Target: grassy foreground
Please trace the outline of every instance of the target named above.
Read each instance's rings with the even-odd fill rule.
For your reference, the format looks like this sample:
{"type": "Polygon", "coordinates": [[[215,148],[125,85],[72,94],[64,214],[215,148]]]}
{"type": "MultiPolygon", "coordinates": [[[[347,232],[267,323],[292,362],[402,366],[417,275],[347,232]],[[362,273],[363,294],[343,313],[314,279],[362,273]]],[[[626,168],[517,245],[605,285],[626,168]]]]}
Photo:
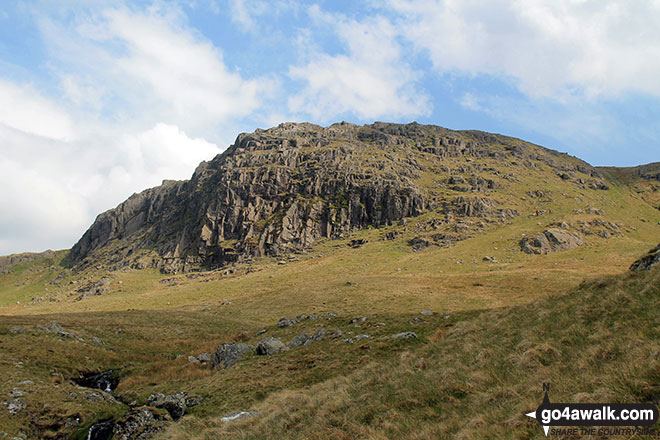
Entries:
{"type": "Polygon", "coordinates": [[[455,314],[447,324],[433,322],[434,333],[384,362],[372,363],[351,373],[300,390],[275,392],[253,408],[262,414],[258,417],[227,423],[220,422],[218,418],[190,417],[161,437],[176,439],[192,438],[205,439],[221,438],[390,439],[396,438],[425,439],[449,438],[470,439],[508,438],[513,439],[544,438],[540,426],[523,414],[536,408],[542,400],[541,383],[551,382],[551,400],[566,402],[655,402],[660,396],[660,270],[649,273],[621,275],[583,284],[577,289],[522,306],[455,314]]]}

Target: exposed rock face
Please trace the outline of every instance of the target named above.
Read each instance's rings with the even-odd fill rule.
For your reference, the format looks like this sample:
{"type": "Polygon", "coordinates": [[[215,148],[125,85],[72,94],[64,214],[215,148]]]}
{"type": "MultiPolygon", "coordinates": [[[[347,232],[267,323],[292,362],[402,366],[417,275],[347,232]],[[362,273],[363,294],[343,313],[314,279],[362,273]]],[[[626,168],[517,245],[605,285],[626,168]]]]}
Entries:
{"type": "Polygon", "coordinates": [[[164,411],[161,412],[145,407],[129,410],[115,425],[113,429],[113,439],[124,440],[144,440],[152,438],[155,434],[162,431],[172,420],[168,413],[164,411]]]}
{"type": "Polygon", "coordinates": [[[218,368],[222,369],[230,367],[236,363],[238,359],[239,359],[254,348],[253,346],[243,343],[223,343],[218,346],[215,353],[211,357],[211,363],[213,368],[218,368]]]}
{"type": "Polygon", "coordinates": [[[651,250],[643,257],[635,262],[631,265],[630,270],[637,271],[645,270],[649,270],[653,267],[660,265],[660,245],[651,250]]]}
{"type": "MultiPolygon", "coordinates": [[[[321,238],[337,238],[364,227],[388,225],[436,208],[439,203],[421,183],[426,173],[444,173],[445,165],[434,165],[445,158],[466,158],[456,170],[445,170],[451,176],[479,171],[467,162],[479,158],[513,158],[526,166],[536,166],[531,161],[541,161],[551,167],[574,176],[596,177],[596,171],[583,162],[564,160],[561,154],[514,139],[475,131],[457,132],[434,126],[425,126],[415,123],[404,125],[380,123],[364,126],[342,123],[323,128],[309,123],[286,123],[273,128],[240,135],[226,151],[198,167],[189,181],[164,181],[162,185],[134,195],[114,209],[101,214],[70,252],[68,259],[79,268],[98,260],[111,269],[126,267],[159,267],[165,272],[187,271],[203,266],[212,267],[260,256],[273,256],[307,249],[321,238]]],[[[497,207],[500,203],[486,197],[461,196],[442,204],[449,215],[477,217],[498,216],[504,218],[518,213],[497,207]]],[[[462,186],[482,194],[500,186],[501,182],[476,175],[451,177],[452,187],[462,186]]],[[[503,179],[516,179],[510,172],[503,179]]]]}
{"type": "Polygon", "coordinates": [[[8,273],[11,271],[11,267],[17,264],[29,262],[39,259],[44,258],[52,258],[56,256],[55,252],[51,250],[48,250],[43,252],[37,253],[27,253],[13,254],[6,256],[0,256],[0,273],[8,273]]]}
{"type": "Polygon", "coordinates": [[[189,407],[195,406],[201,402],[201,397],[197,396],[187,396],[187,392],[178,392],[178,393],[167,395],[160,393],[153,394],[149,396],[149,405],[156,408],[161,408],[166,410],[174,420],[177,420],[183,416],[189,407]]]}
{"type": "Polygon", "coordinates": [[[562,251],[575,248],[584,244],[584,242],[580,234],[576,233],[572,233],[562,229],[550,228],[537,235],[533,238],[523,238],[520,242],[521,250],[526,253],[531,254],[546,254],[550,252],[562,251]]]}

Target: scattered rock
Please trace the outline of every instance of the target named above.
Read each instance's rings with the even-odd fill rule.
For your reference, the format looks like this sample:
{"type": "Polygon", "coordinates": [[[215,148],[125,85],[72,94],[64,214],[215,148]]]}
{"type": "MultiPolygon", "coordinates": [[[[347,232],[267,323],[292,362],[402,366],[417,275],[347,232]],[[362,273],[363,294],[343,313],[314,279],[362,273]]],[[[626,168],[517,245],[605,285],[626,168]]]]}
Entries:
{"type": "Polygon", "coordinates": [[[264,329],[259,330],[255,335],[255,336],[259,336],[266,333],[267,331],[268,330],[264,328],[264,329]]]}
{"type": "Polygon", "coordinates": [[[22,334],[26,331],[24,327],[13,327],[9,329],[9,332],[15,334],[22,334]]]}
{"type": "Polygon", "coordinates": [[[430,316],[432,316],[434,313],[430,310],[425,310],[421,312],[421,315],[430,316]]]}
{"type": "Polygon", "coordinates": [[[356,282],[350,281],[350,280],[346,282],[346,286],[358,286],[358,283],[356,282]]]}
{"type": "Polygon", "coordinates": [[[3,405],[7,406],[7,409],[11,415],[16,415],[20,413],[21,411],[27,407],[27,405],[22,399],[18,398],[15,399],[9,402],[2,402],[2,406],[3,405]]]}
{"type": "Polygon", "coordinates": [[[365,339],[369,339],[373,336],[366,334],[359,334],[354,337],[356,341],[357,340],[365,339]]]}
{"type": "Polygon", "coordinates": [[[295,324],[298,322],[296,318],[290,317],[284,317],[279,320],[277,324],[279,328],[285,328],[295,324]]]}
{"type": "Polygon", "coordinates": [[[211,362],[211,355],[207,354],[209,353],[203,352],[205,353],[201,353],[197,358],[202,365],[209,364],[207,363],[211,362]]]}
{"type": "Polygon", "coordinates": [[[213,368],[223,369],[231,367],[233,365],[248,352],[252,350],[254,347],[245,343],[235,342],[230,343],[224,343],[219,345],[211,357],[211,364],[213,368]]]}
{"type": "Polygon", "coordinates": [[[187,359],[189,363],[198,364],[200,363],[199,359],[197,357],[190,355],[189,355],[187,359]]]}
{"type": "Polygon", "coordinates": [[[353,324],[359,323],[361,322],[365,322],[367,319],[367,317],[365,316],[361,317],[351,319],[350,323],[353,324]]]}
{"type": "Polygon", "coordinates": [[[279,338],[269,337],[258,342],[256,349],[256,353],[259,355],[272,355],[284,351],[288,350],[288,348],[279,338]]]}
{"type": "Polygon", "coordinates": [[[45,332],[58,334],[59,336],[67,338],[75,338],[76,336],[75,334],[70,332],[66,332],[60,324],[54,321],[47,326],[37,325],[37,329],[45,332]]]}
{"type": "Polygon", "coordinates": [[[660,244],[658,246],[652,249],[644,256],[635,262],[630,266],[630,270],[634,271],[649,270],[656,265],[660,264],[660,244]]]}
{"type": "Polygon", "coordinates": [[[408,331],[406,332],[402,332],[391,336],[392,339],[405,339],[416,338],[418,337],[416,333],[414,332],[408,331]]]}
{"type": "Polygon", "coordinates": [[[353,239],[347,244],[352,248],[358,248],[362,246],[368,242],[368,240],[364,239],[353,239]]]}
{"type": "Polygon", "coordinates": [[[328,318],[332,317],[336,317],[339,316],[337,312],[326,312],[321,316],[328,318]]]}
{"type": "Polygon", "coordinates": [[[299,346],[306,345],[311,341],[311,337],[306,333],[301,334],[295,338],[293,340],[289,345],[289,347],[295,347],[299,346]]]}

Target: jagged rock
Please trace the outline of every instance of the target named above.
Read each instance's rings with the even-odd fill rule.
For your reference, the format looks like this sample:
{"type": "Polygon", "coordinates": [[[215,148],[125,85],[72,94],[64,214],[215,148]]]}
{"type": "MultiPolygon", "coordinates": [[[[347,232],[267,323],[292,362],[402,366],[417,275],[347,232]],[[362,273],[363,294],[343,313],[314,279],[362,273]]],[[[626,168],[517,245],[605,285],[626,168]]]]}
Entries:
{"type": "Polygon", "coordinates": [[[284,328],[288,327],[297,323],[297,319],[292,317],[284,317],[279,320],[277,324],[279,328],[284,328]]]}
{"type": "Polygon", "coordinates": [[[414,332],[408,331],[406,332],[402,332],[391,336],[392,339],[407,339],[416,338],[418,337],[416,333],[414,332]]]}
{"type": "Polygon", "coordinates": [[[658,246],[652,249],[643,257],[636,261],[631,265],[630,270],[634,271],[649,270],[654,267],[660,264],[660,244],[658,246]]]}
{"type": "Polygon", "coordinates": [[[537,235],[533,238],[523,238],[520,242],[521,250],[526,253],[531,254],[546,254],[550,252],[562,251],[575,248],[584,244],[584,242],[580,234],[576,233],[572,233],[562,229],[550,228],[537,235]]]}
{"type": "Polygon", "coordinates": [[[149,439],[154,435],[164,430],[172,420],[171,416],[165,411],[160,411],[145,407],[130,409],[121,419],[117,421],[113,429],[113,439],[118,440],[145,440],[149,439]]]}
{"type": "Polygon", "coordinates": [[[256,353],[259,355],[272,355],[289,349],[279,338],[269,337],[258,342],[256,349],[256,353]]]}
{"type": "Polygon", "coordinates": [[[6,274],[11,272],[11,267],[17,264],[30,262],[38,259],[47,258],[53,258],[57,255],[53,250],[48,250],[43,252],[37,253],[27,253],[13,254],[6,256],[0,256],[0,273],[6,274]]]}
{"type": "Polygon", "coordinates": [[[211,355],[208,355],[210,354],[203,352],[205,353],[201,353],[197,358],[202,365],[208,364],[211,360],[211,355]]]}
{"type": "Polygon", "coordinates": [[[47,326],[37,325],[38,330],[50,333],[54,333],[62,337],[69,338],[75,338],[76,336],[75,334],[70,332],[66,332],[60,324],[54,321],[47,326]]]}
{"type": "Polygon", "coordinates": [[[203,399],[199,396],[188,396],[187,393],[182,391],[171,395],[166,395],[162,393],[158,393],[150,395],[148,401],[150,406],[157,408],[165,409],[169,414],[173,420],[177,420],[183,416],[188,408],[199,404],[203,399]]]}
{"type": "Polygon", "coordinates": [[[292,340],[292,341],[289,345],[289,347],[295,347],[299,346],[306,345],[311,341],[311,337],[307,334],[303,333],[298,336],[292,340]]]}
{"type": "Polygon", "coordinates": [[[222,368],[220,369],[228,368],[235,364],[243,356],[254,348],[253,346],[243,343],[231,342],[233,343],[224,343],[219,345],[211,357],[211,364],[213,368],[222,368]]]}

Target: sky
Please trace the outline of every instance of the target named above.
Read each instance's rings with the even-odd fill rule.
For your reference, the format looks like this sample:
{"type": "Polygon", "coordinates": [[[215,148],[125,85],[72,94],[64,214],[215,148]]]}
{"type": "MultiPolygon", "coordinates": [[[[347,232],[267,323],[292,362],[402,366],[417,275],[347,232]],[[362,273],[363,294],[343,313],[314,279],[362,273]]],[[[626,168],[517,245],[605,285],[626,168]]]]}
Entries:
{"type": "Polygon", "coordinates": [[[660,160],[660,0],[328,0],[324,1],[258,0],[101,1],[97,0],[4,0],[0,9],[0,254],[70,248],[100,213],[164,179],[188,179],[201,160],[208,160],[228,147],[239,134],[289,121],[308,121],[325,126],[343,120],[361,124],[381,121],[434,124],[453,129],[475,129],[509,135],[577,156],[594,165],[631,166],[660,160]]]}

